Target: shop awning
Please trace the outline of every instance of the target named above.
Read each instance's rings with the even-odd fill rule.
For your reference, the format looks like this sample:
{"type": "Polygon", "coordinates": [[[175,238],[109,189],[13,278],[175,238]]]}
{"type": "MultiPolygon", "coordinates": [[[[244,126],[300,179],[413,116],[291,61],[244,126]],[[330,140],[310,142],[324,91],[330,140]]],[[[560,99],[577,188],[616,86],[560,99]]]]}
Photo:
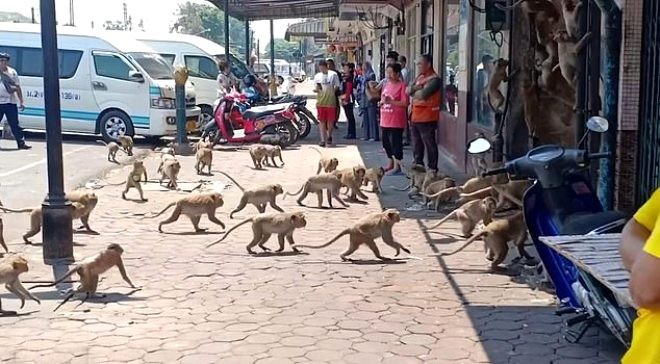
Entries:
{"type": "MultiPolygon", "coordinates": [[[[229,0],[229,15],[241,21],[249,21],[277,19],[304,18],[314,18],[333,17],[338,15],[339,0],[229,0]]],[[[212,4],[224,11],[225,0],[209,0],[212,4]]]]}

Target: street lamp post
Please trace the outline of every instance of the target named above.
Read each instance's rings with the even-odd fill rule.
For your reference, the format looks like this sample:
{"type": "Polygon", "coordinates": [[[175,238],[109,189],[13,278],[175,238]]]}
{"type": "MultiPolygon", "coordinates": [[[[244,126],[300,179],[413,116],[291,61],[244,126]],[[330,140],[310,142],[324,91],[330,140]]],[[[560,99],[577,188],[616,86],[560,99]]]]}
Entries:
{"type": "Polygon", "coordinates": [[[42,205],[43,211],[43,256],[45,264],[56,266],[66,265],[74,262],[73,253],[73,234],[71,220],[71,203],[65,198],[64,187],[62,145],[60,95],[55,0],[40,0],[41,26],[41,31],[44,71],[44,94],[47,152],[48,190],[48,194],[42,205]]]}

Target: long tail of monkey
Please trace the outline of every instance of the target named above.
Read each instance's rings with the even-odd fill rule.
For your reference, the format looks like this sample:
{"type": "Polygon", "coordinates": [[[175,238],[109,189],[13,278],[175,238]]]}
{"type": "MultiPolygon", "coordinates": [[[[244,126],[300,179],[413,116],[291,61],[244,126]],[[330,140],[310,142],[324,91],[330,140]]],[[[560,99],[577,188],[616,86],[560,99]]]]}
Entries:
{"type": "Polygon", "coordinates": [[[227,177],[230,181],[231,181],[243,192],[246,190],[234,179],[228,174],[222,171],[217,171],[227,177]]]}
{"type": "Polygon", "coordinates": [[[440,256],[448,256],[453,255],[459,252],[460,252],[466,248],[475,241],[483,236],[487,234],[485,230],[483,230],[477,234],[473,235],[470,239],[467,240],[465,244],[460,247],[452,252],[448,253],[441,253],[440,256]]]}
{"type": "Polygon", "coordinates": [[[145,218],[154,218],[159,216],[166,212],[167,210],[176,205],[176,202],[173,202],[168,205],[162,210],[158,213],[154,215],[145,218]]]}
{"type": "Polygon", "coordinates": [[[218,240],[206,246],[206,248],[208,248],[216,244],[221,242],[233,231],[239,227],[249,222],[253,222],[255,218],[249,218],[235,225],[231,228],[218,240]]]}
{"type": "Polygon", "coordinates": [[[421,192],[421,195],[428,198],[434,198],[438,197],[447,191],[453,188],[458,188],[456,187],[450,187],[445,189],[444,189],[434,194],[430,195],[425,193],[426,192],[421,192]]]}
{"type": "Polygon", "coordinates": [[[296,192],[295,193],[285,192],[284,196],[283,198],[287,196],[295,196],[299,195],[302,191],[305,185],[306,184],[303,184],[300,189],[296,192]]]}
{"type": "Polygon", "coordinates": [[[323,154],[319,149],[313,146],[311,146],[310,149],[312,149],[316,151],[321,157],[323,154]]]}
{"type": "Polygon", "coordinates": [[[459,209],[455,209],[439,221],[434,225],[430,227],[426,227],[425,230],[429,230],[434,229],[438,227],[448,220],[456,215],[456,211],[459,209]]]}
{"type": "Polygon", "coordinates": [[[33,211],[34,210],[33,208],[15,209],[8,208],[0,205],[0,210],[1,210],[5,212],[18,213],[29,213],[33,211]]]}
{"type": "Polygon", "coordinates": [[[342,231],[331,240],[328,242],[322,245],[318,246],[304,245],[300,245],[296,244],[295,247],[306,248],[311,248],[315,249],[324,248],[332,244],[341,238],[341,237],[350,233],[350,229],[348,228],[342,231]]]}
{"type": "Polygon", "coordinates": [[[497,191],[494,184],[493,186],[486,187],[482,189],[469,193],[462,193],[460,194],[460,198],[472,198],[483,195],[484,193],[491,192],[491,194],[494,188],[497,191]]]}
{"type": "Polygon", "coordinates": [[[51,287],[63,282],[64,280],[68,278],[72,275],[78,270],[79,266],[77,265],[73,267],[69,270],[69,271],[57,280],[51,283],[45,284],[34,285],[34,286],[28,288],[28,290],[31,290],[35,288],[46,287],[51,287]]]}
{"type": "Polygon", "coordinates": [[[409,190],[412,186],[412,184],[410,184],[404,188],[402,188],[394,186],[390,186],[391,188],[396,190],[399,191],[405,191],[409,190]]]}

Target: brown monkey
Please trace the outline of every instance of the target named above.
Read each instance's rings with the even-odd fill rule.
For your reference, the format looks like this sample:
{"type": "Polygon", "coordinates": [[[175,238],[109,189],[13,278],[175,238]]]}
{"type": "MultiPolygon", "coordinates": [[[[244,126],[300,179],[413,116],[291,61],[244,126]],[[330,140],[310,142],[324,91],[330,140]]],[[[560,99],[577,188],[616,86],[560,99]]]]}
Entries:
{"type": "MultiPolygon", "coordinates": [[[[476,191],[490,186],[493,184],[504,183],[508,182],[508,178],[507,174],[503,173],[498,175],[488,176],[483,177],[481,176],[474,177],[465,182],[462,186],[462,193],[471,193],[476,191]]],[[[502,162],[493,164],[493,168],[498,168],[502,166],[502,162]]]]}
{"type": "Polygon", "coordinates": [[[448,214],[434,225],[424,229],[427,230],[435,229],[454,216],[458,220],[461,225],[462,232],[464,237],[469,237],[474,230],[477,224],[481,221],[487,226],[492,220],[492,216],[496,207],[496,200],[492,197],[487,197],[480,200],[474,200],[466,203],[448,214]]]}
{"type": "MultiPolygon", "coordinates": [[[[123,250],[119,244],[113,243],[108,245],[106,249],[93,256],[86,258],[77,264],[61,277],[54,282],[47,284],[36,285],[29,288],[30,290],[41,287],[52,287],[62,282],[75,273],[79,276],[80,282],[79,286],[74,290],[72,290],[54,310],[55,311],[70,299],[76,293],[86,293],[83,302],[90,297],[95,297],[100,275],[104,273],[112,267],[117,266],[123,279],[129,284],[131,288],[136,288],[127,275],[122,258],[123,250]]],[[[104,298],[104,295],[99,296],[104,298]]]]}
{"type": "Polygon", "coordinates": [[[283,165],[285,164],[282,157],[282,149],[279,145],[275,146],[267,146],[269,145],[265,146],[266,150],[266,152],[265,156],[263,160],[263,164],[270,165],[269,157],[272,161],[272,165],[275,167],[279,167],[278,166],[275,161],[275,157],[279,157],[279,159],[283,165]]]}
{"type": "Polygon", "coordinates": [[[421,187],[418,192],[425,191],[428,186],[433,183],[439,181],[444,180],[447,176],[441,174],[436,170],[428,170],[425,175],[421,187]]]}
{"type": "Polygon", "coordinates": [[[405,191],[410,189],[409,197],[412,194],[417,194],[421,190],[423,185],[426,178],[426,169],[423,165],[412,164],[409,168],[405,168],[402,163],[402,167],[405,169],[406,176],[410,181],[409,185],[404,188],[392,187],[394,189],[400,191],[405,191]]]}
{"type": "Polygon", "coordinates": [[[203,232],[207,230],[199,227],[199,223],[202,215],[206,214],[209,220],[225,229],[225,225],[215,216],[216,209],[222,207],[224,203],[223,196],[219,193],[206,193],[202,194],[192,194],[169,204],[157,214],[149,217],[154,218],[160,216],[171,207],[175,206],[173,213],[169,218],[160,222],[158,229],[162,233],[162,226],[177,221],[181,214],[186,215],[191,221],[197,233],[203,232]]]}
{"type": "MultiPolygon", "coordinates": [[[[3,221],[1,217],[0,218],[0,246],[2,246],[4,248],[5,252],[9,252],[8,248],[4,239],[3,232],[4,228],[3,225],[3,221]]],[[[1,203],[0,206],[2,206],[1,203]]]]}
{"type": "Polygon", "coordinates": [[[527,231],[522,213],[518,213],[504,219],[495,220],[490,223],[480,232],[468,239],[464,245],[452,252],[448,253],[442,253],[441,256],[447,256],[455,254],[463,250],[469,245],[478,239],[483,237],[486,253],[486,258],[491,261],[491,269],[497,270],[506,257],[508,252],[508,242],[513,241],[517,249],[520,256],[529,259],[534,259],[524,250],[524,243],[527,237],[527,231]]]}
{"type": "Polygon", "coordinates": [[[285,241],[285,237],[295,252],[299,252],[295,245],[293,238],[293,234],[296,228],[305,228],[307,223],[303,212],[293,212],[283,213],[259,214],[252,218],[247,219],[234,226],[224,234],[222,238],[208,245],[207,248],[212,246],[222,241],[235,229],[249,222],[252,222],[253,238],[246,248],[249,254],[255,254],[255,252],[251,249],[258,245],[264,251],[270,251],[264,245],[268,240],[272,234],[278,234],[279,249],[275,252],[280,252],[284,250],[285,241]]]}
{"type": "MultiPolygon", "coordinates": [[[[28,265],[28,261],[23,256],[15,254],[11,254],[0,259],[0,284],[4,284],[6,289],[15,295],[21,300],[21,304],[20,308],[24,307],[26,298],[30,298],[40,304],[40,300],[31,294],[21,283],[19,275],[29,270],[28,265]]],[[[0,315],[14,315],[17,313],[13,311],[6,311],[2,309],[1,299],[0,301],[0,315]]]]}
{"type": "Polygon", "coordinates": [[[127,135],[121,135],[123,136],[119,136],[117,140],[121,146],[128,156],[133,156],[133,151],[134,143],[133,138],[127,135]]]}
{"type": "Polygon", "coordinates": [[[424,193],[422,193],[423,196],[430,199],[433,199],[434,201],[436,211],[438,211],[442,203],[453,202],[457,200],[460,196],[462,189],[459,185],[454,187],[450,187],[442,190],[434,194],[429,195],[424,193]]]}
{"type": "Polygon", "coordinates": [[[213,146],[211,142],[200,139],[197,143],[194,144],[194,150],[197,151],[204,148],[211,149],[212,151],[213,147],[213,146]]]}
{"type": "Polygon", "coordinates": [[[318,200],[318,207],[323,209],[323,198],[322,194],[323,190],[326,190],[328,204],[332,209],[332,198],[338,201],[342,206],[347,207],[349,206],[339,197],[340,190],[343,185],[341,181],[341,175],[337,173],[332,174],[330,173],[311,176],[308,179],[296,193],[290,193],[288,192],[284,195],[295,196],[302,193],[297,200],[297,202],[300,206],[304,206],[302,202],[307,196],[310,193],[316,193],[318,200]]]}
{"type": "Polygon", "coordinates": [[[195,168],[198,175],[202,173],[202,171],[206,166],[208,169],[208,174],[211,175],[211,168],[213,156],[213,151],[209,148],[198,148],[196,152],[196,164],[195,168]]]}
{"type": "Polygon", "coordinates": [[[375,238],[382,237],[383,242],[396,250],[396,256],[400,255],[400,250],[410,254],[410,250],[394,240],[392,232],[392,228],[394,224],[400,222],[400,213],[395,209],[388,209],[382,212],[372,213],[361,218],[351,227],[345,229],[328,242],[320,246],[299,245],[295,245],[296,247],[311,248],[323,248],[329,246],[340,238],[345,235],[349,235],[350,239],[349,247],[339,257],[344,261],[350,261],[351,259],[347,257],[356,251],[361,244],[366,244],[372,251],[377,258],[383,260],[390,260],[392,259],[381,256],[378,248],[375,242],[375,238]]]}
{"type": "Polygon", "coordinates": [[[521,9],[527,14],[534,14],[536,19],[540,19],[546,21],[557,22],[560,18],[560,13],[554,5],[552,1],[548,0],[519,0],[509,6],[505,6],[498,4],[494,5],[501,10],[511,10],[520,5],[521,9]]]}
{"type": "Polygon", "coordinates": [[[504,184],[496,184],[491,187],[495,190],[498,196],[497,207],[498,209],[502,207],[505,201],[509,201],[513,202],[516,206],[522,208],[523,204],[522,202],[525,192],[532,186],[532,182],[528,180],[514,180],[504,184]]]}
{"type": "Polygon", "coordinates": [[[65,198],[72,202],[77,202],[85,205],[88,210],[87,214],[80,217],[82,225],[79,229],[84,227],[88,232],[95,232],[91,228],[89,224],[89,216],[96,206],[98,202],[98,197],[95,193],[91,192],[79,191],[73,191],[65,194],[65,198]]]}
{"type": "MultiPolygon", "coordinates": [[[[456,183],[454,179],[449,177],[447,177],[441,180],[436,181],[426,186],[424,193],[427,195],[433,195],[448,188],[455,187],[456,183]]],[[[428,204],[429,200],[428,198],[424,196],[424,204],[428,204]]],[[[438,207],[438,201],[436,198],[435,202],[436,210],[438,207]]]]}
{"type": "Polygon", "coordinates": [[[554,39],[558,44],[558,56],[559,62],[553,70],[560,69],[561,73],[571,86],[575,87],[577,80],[576,70],[579,63],[579,55],[580,53],[591,39],[592,37],[592,33],[587,33],[577,43],[574,38],[570,36],[565,30],[560,30],[555,33],[554,39]]]}
{"type": "Polygon", "coordinates": [[[584,5],[584,3],[580,0],[562,0],[562,12],[564,21],[566,28],[567,33],[574,38],[578,38],[580,34],[579,21],[579,12],[584,5]]]}
{"type": "MultiPolygon", "coordinates": [[[[100,140],[99,142],[105,145],[106,146],[108,151],[107,160],[111,162],[118,163],[116,159],[116,155],[120,149],[119,145],[115,142],[111,142],[107,143],[104,141],[100,140]]],[[[121,151],[125,152],[124,150],[121,151]]]]}
{"type": "Polygon", "coordinates": [[[218,172],[224,175],[229,179],[241,190],[243,194],[238,206],[230,213],[230,219],[233,219],[233,214],[242,210],[249,203],[255,206],[260,213],[264,213],[268,203],[274,209],[280,212],[284,212],[276,203],[277,196],[284,193],[282,186],[279,184],[272,184],[250,189],[244,189],[238,182],[225,172],[220,171],[218,172]]]}
{"type": "Polygon", "coordinates": [[[324,155],[321,151],[314,147],[309,147],[319,153],[320,157],[316,174],[320,174],[322,170],[325,173],[330,173],[336,170],[338,166],[339,162],[337,158],[324,155]]]}
{"type": "Polygon", "coordinates": [[[249,153],[254,165],[255,169],[261,169],[263,168],[262,163],[263,159],[268,156],[267,155],[267,151],[265,146],[263,145],[252,145],[249,149],[249,153]]]}
{"type": "Polygon", "coordinates": [[[167,182],[166,187],[175,189],[178,188],[177,178],[179,173],[181,169],[181,165],[177,159],[167,159],[162,162],[160,170],[161,175],[159,179],[159,184],[162,184],[165,179],[169,179],[168,184],[167,182]]]}
{"type": "Polygon", "coordinates": [[[383,167],[373,167],[366,170],[363,181],[363,185],[367,187],[370,182],[372,185],[372,192],[377,193],[383,191],[381,184],[383,178],[385,174],[385,171],[383,167]]]}
{"type": "Polygon", "coordinates": [[[351,168],[347,168],[340,170],[336,170],[331,173],[335,175],[341,180],[342,186],[348,187],[350,194],[349,199],[352,201],[357,201],[357,196],[363,199],[369,199],[360,189],[361,185],[363,184],[364,178],[366,171],[365,167],[357,165],[351,168]]]}
{"type": "Polygon", "coordinates": [[[493,61],[493,67],[494,71],[490,77],[487,90],[489,99],[492,107],[499,110],[502,105],[504,105],[505,97],[499,89],[501,82],[508,82],[507,68],[509,64],[509,61],[502,58],[498,58],[500,59],[493,61]]]}
{"type": "Polygon", "coordinates": [[[144,197],[142,188],[140,183],[143,175],[145,183],[147,180],[147,173],[143,161],[134,161],[132,170],[129,174],[126,182],[124,191],[122,193],[122,198],[126,199],[125,194],[132,188],[137,189],[140,195],[140,199],[143,201],[148,201],[144,197]]]}
{"type": "Polygon", "coordinates": [[[471,158],[471,162],[475,175],[475,177],[488,170],[488,166],[486,161],[485,160],[485,156],[482,154],[478,155],[473,155],[471,158]]]}

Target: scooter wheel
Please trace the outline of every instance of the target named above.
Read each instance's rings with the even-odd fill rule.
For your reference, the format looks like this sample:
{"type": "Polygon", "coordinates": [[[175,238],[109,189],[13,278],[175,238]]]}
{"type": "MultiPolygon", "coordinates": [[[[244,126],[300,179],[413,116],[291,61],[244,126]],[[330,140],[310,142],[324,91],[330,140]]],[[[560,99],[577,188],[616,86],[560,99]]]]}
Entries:
{"type": "Polygon", "coordinates": [[[298,112],[297,114],[298,118],[298,124],[297,122],[300,132],[300,136],[298,138],[303,139],[307,137],[311,131],[311,122],[309,118],[302,112],[298,112]]]}

